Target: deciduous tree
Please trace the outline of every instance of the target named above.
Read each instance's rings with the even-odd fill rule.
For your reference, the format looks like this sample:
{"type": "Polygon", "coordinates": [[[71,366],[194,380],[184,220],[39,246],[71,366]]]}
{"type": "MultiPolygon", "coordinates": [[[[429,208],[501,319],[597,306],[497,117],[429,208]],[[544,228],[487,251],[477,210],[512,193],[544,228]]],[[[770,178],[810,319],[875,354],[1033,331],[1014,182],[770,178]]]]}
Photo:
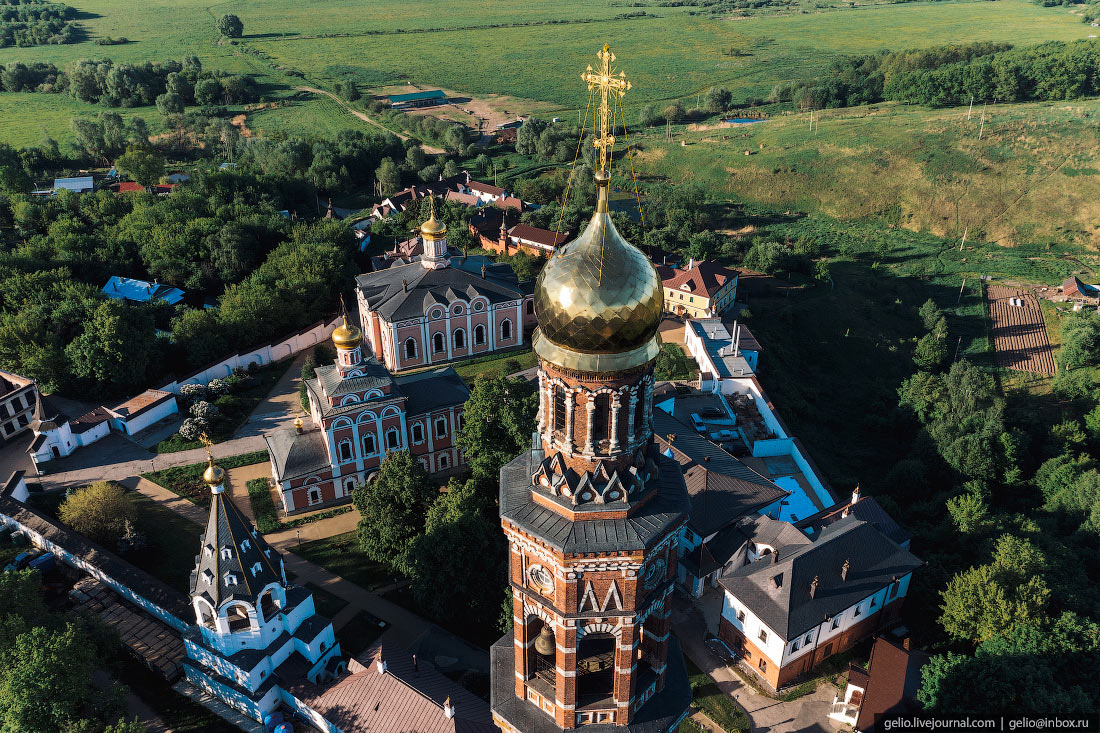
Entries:
{"type": "Polygon", "coordinates": [[[362,516],[357,529],[360,545],[367,557],[388,567],[392,572],[407,575],[413,571],[413,543],[424,531],[426,514],[439,492],[422,465],[405,450],[387,454],[374,481],[358,487],[353,491],[353,501],[362,516]]]}
{"type": "Polygon", "coordinates": [[[114,482],[106,481],[98,481],[72,492],[59,507],[59,518],[74,530],[111,549],[124,534],[127,521],[134,522],[136,513],[132,500],[122,486],[114,482]]]}

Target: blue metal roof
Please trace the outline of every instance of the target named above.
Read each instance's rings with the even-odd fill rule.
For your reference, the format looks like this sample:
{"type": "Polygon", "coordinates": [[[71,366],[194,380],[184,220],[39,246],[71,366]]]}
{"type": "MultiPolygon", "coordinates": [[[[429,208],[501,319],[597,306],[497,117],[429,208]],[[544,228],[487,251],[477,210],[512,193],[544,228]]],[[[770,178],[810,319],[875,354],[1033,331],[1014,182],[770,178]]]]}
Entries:
{"type": "Polygon", "coordinates": [[[112,276],[101,291],[109,298],[123,298],[138,302],[145,302],[156,299],[162,300],[170,304],[174,304],[183,300],[184,291],[174,287],[162,284],[117,276],[112,276]]]}
{"type": "Polygon", "coordinates": [[[92,176],[83,176],[85,177],[63,178],[54,179],[53,188],[55,191],[60,190],[71,190],[77,192],[89,191],[93,189],[94,183],[92,176]]]}
{"type": "Polygon", "coordinates": [[[431,91],[425,91],[394,95],[390,95],[388,98],[391,103],[399,103],[435,99],[445,99],[447,95],[441,90],[433,90],[431,91]]]}

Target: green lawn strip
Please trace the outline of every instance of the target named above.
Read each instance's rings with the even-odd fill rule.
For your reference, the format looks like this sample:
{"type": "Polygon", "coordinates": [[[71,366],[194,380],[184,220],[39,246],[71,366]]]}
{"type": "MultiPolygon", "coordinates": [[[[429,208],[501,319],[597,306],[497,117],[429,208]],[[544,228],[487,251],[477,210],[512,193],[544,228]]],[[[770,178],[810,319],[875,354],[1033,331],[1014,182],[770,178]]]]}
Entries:
{"type": "Polygon", "coordinates": [[[685,658],[694,704],[725,731],[748,731],[751,726],[747,717],[731,696],[721,691],[714,680],[707,674],[703,672],[689,659],[685,658]]]}
{"type": "Polygon", "coordinates": [[[381,635],[385,628],[374,616],[365,611],[360,611],[335,633],[339,642],[343,653],[352,657],[356,657],[364,651],[381,635]]]}
{"type": "Polygon", "coordinates": [[[681,722],[677,729],[677,733],[707,733],[704,729],[692,720],[689,718],[681,722]]]}
{"type": "Polygon", "coordinates": [[[455,366],[456,371],[462,379],[468,383],[472,382],[477,376],[482,375],[493,378],[502,376],[535,366],[538,360],[532,350],[509,352],[492,357],[472,360],[455,366]]]}
{"type": "Polygon", "coordinates": [[[123,557],[134,565],[144,570],[181,593],[188,593],[190,574],[194,567],[203,527],[136,491],[128,493],[137,511],[136,529],[145,535],[147,547],[127,553],[123,557]]]}
{"type": "MultiPolygon", "coordinates": [[[[212,400],[213,404],[219,408],[220,414],[211,421],[208,434],[212,441],[216,443],[223,442],[230,439],[240,426],[244,424],[258,404],[266,398],[276,383],[289,367],[290,362],[282,361],[259,368],[248,375],[252,382],[247,386],[212,400]]],[[[202,447],[202,443],[196,440],[188,440],[176,434],[157,444],[154,450],[158,453],[170,453],[202,447]]]]}
{"type": "Polygon", "coordinates": [[[312,583],[306,583],[305,586],[313,594],[315,606],[317,613],[331,620],[347,606],[348,602],[326,590],[312,583]]]}
{"type": "Polygon", "coordinates": [[[281,527],[271,495],[267,478],[258,478],[247,481],[246,486],[250,503],[256,522],[257,529],[262,533],[273,532],[281,527]]]}
{"type": "Polygon", "coordinates": [[[339,576],[368,590],[391,583],[394,579],[383,566],[366,559],[360,551],[356,532],[352,531],[323,539],[302,543],[301,547],[290,547],[291,551],[339,576]]]}
{"type": "Polygon", "coordinates": [[[661,344],[655,368],[657,378],[664,380],[687,380],[695,378],[699,371],[696,361],[689,356],[679,344],[668,342],[661,344]]]}
{"type": "MultiPolygon", "coordinates": [[[[145,473],[140,476],[159,485],[200,506],[206,506],[209,502],[209,490],[200,479],[207,463],[197,463],[183,466],[178,466],[145,473]]],[[[217,464],[225,470],[269,461],[269,453],[264,450],[218,459],[217,464]]]]}
{"type": "Polygon", "coordinates": [[[292,519],[281,522],[279,528],[282,529],[291,529],[315,522],[321,520],[330,518],[344,514],[353,510],[352,505],[346,505],[337,507],[306,516],[292,519]]]}

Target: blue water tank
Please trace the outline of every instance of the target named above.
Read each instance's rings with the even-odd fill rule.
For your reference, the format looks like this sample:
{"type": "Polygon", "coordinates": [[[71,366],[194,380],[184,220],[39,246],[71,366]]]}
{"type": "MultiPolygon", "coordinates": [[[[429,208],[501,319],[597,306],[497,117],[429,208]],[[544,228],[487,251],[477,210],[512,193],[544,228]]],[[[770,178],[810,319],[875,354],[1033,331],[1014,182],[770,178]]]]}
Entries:
{"type": "Polygon", "coordinates": [[[267,733],[272,733],[278,725],[284,722],[284,715],[279,711],[273,711],[264,717],[263,721],[264,729],[267,733]]]}
{"type": "Polygon", "coordinates": [[[280,724],[274,729],[274,733],[293,733],[293,726],[289,723],[284,722],[280,724]]]}

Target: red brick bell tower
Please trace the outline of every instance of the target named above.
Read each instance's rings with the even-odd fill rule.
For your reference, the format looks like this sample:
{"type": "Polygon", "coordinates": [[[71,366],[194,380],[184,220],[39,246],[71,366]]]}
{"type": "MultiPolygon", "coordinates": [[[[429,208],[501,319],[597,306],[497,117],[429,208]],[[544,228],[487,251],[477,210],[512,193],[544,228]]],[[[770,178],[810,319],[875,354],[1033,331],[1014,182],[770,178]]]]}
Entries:
{"type": "MultiPolygon", "coordinates": [[[[540,360],[538,433],[533,436],[532,449],[501,469],[501,521],[509,542],[510,584],[513,594],[513,630],[492,648],[492,703],[495,723],[507,732],[548,733],[584,726],[593,731],[667,731],[679,724],[692,698],[678,644],[670,634],[669,614],[679,535],[690,505],[678,463],[660,454],[652,439],[653,366],[659,347],[657,332],[662,310],[662,285],[650,261],[617,233],[608,212],[607,156],[601,154],[596,210],[584,233],[555,252],[536,283],[535,308],[539,326],[532,343],[540,360]]],[[[614,57],[607,47],[599,55],[603,68],[584,77],[604,98],[630,87],[610,70],[614,57]]],[[[610,136],[603,117],[597,148],[610,136]]]]}

